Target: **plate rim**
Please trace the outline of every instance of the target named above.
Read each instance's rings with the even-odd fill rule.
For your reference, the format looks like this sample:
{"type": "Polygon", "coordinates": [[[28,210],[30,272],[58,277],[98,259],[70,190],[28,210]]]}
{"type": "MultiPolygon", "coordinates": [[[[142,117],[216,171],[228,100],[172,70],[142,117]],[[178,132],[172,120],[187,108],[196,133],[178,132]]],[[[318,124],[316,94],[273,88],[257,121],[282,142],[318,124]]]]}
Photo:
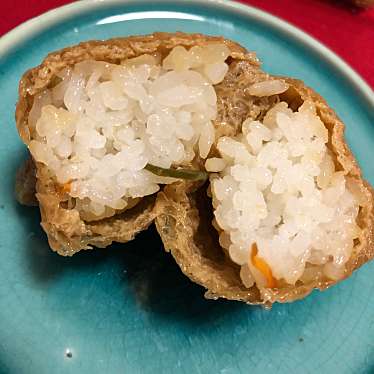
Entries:
{"type": "MultiPolygon", "coordinates": [[[[179,0],[179,4],[200,4],[217,6],[221,9],[225,9],[257,19],[273,26],[292,37],[299,43],[305,46],[312,46],[314,51],[323,60],[334,66],[337,70],[347,81],[352,82],[353,86],[362,94],[365,101],[374,107],[374,101],[373,92],[369,85],[345,62],[333,52],[315,39],[296,27],[281,19],[254,7],[229,2],[225,0],[179,0]]],[[[63,6],[49,11],[26,22],[18,26],[0,38],[0,57],[3,53],[6,55],[26,40],[36,34],[44,31],[58,22],[91,10],[94,11],[121,4],[135,4],[137,0],[83,0],[80,2],[69,4],[63,6]]],[[[173,3],[169,0],[154,0],[159,3],[173,3]]],[[[91,369],[82,365],[82,370],[91,369]]]]}
{"type": "MultiPolygon", "coordinates": [[[[346,62],[328,47],[304,31],[284,20],[267,12],[250,5],[240,3],[236,1],[224,0],[179,0],[177,4],[188,5],[205,5],[236,13],[242,16],[248,16],[281,31],[294,39],[305,47],[309,48],[315,52],[320,58],[336,68],[363,96],[363,97],[370,105],[374,107],[374,99],[373,90],[367,82],[346,62]]],[[[139,4],[143,0],[81,0],[52,9],[21,24],[9,31],[0,38],[0,56],[4,57],[8,54],[24,41],[45,30],[57,23],[86,12],[109,8],[116,5],[122,5],[139,4]]],[[[164,4],[175,4],[175,2],[170,0],[156,0],[155,3],[164,4]]]]}

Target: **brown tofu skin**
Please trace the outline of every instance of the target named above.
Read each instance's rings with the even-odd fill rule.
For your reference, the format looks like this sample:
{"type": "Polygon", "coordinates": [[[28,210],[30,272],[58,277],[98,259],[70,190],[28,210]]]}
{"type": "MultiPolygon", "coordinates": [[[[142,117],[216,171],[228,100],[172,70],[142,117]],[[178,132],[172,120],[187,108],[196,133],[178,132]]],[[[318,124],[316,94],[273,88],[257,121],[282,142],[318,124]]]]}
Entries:
{"type": "Polygon", "coordinates": [[[23,205],[30,206],[38,206],[38,202],[36,198],[36,173],[35,164],[32,158],[30,156],[18,170],[16,176],[15,187],[15,191],[16,197],[19,203],[23,205]]]}
{"type": "MultiPolygon", "coordinates": [[[[206,297],[243,301],[249,304],[270,305],[275,302],[290,302],[306,296],[315,288],[323,290],[337,282],[322,277],[307,284],[297,282],[295,286],[269,289],[261,294],[255,285],[248,290],[242,283],[239,274],[239,267],[226,256],[218,241],[218,234],[212,225],[213,211],[211,200],[207,194],[208,183],[203,184],[181,181],[166,186],[157,194],[143,198],[129,210],[119,212],[112,217],[92,222],[85,221],[75,209],[65,209],[66,196],[62,194],[45,165],[30,160],[18,174],[16,189],[19,201],[25,204],[34,204],[34,187],[41,212],[43,227],[47,234],[51,248],[62,255],[71,255],[82,249],[87,249],[93,246],[104,247],[114,241],[123,242],[133,239],[138,232],[146,229],[154,220],[166,251],[170,252],[185,275],[206,289],[206,297]]],[[[306,99],[315,102],[318,114],[329,132],[329,148],[333,154],[336,167],[352,179],[359,194],[364,197],[364,206],[360,209],[357,222],[361,230],[360,238],[356,241],[351,258],[346,266],[344,279],[374,256],[373,211],[373,191],[370,185],[363,180],[360,170],[344,139],[344,125],[321,97],[300,81],[288,78],[273,77],[263,72],[255,55],[233,42],[219,37],[211,37],[198,34],[169,33],[156,33],[146,36],[113,39],[108,41],[90,41],[50,54],[41,65],[26,72],[21,81],[19,91],[20,96],[16,112],[16,120],[19,133],[26,146],[30,140],[30,130],[27,124],[27,118],[33,102],[33,96],[48,86],[56,73],[83,60],[91,59],[115,63],[147,53],[160,52],[164,56],[177,45],[188,47],[215,42],[225,43],[232,53],[226,61],[230,67],[223,82],[215,86],[217,97],[218,114],[214,124],[216,131],[216,140],[223,135],[234,136],[240,132],[242,122],[248,118],[261,120],[268,110],[280,100],[287,102],[292,109],[297,109],[306,99]],[[291,86],[284,94],[265,97],[253,97],[246,90],[253,83],[282,78],[291,86]]],[[[196,158],[193,165],[202,167],[204,161],[196,158]]],[[[209,156],[218,155],[214,145],[209,156]]]]}
{"type": "MultiPolygon", "coordinates": [[[[322,276],[307,284],[298,281],[295,286],[290,286],[279,288],[268,288],[261,294],[256,286],[247,289],[242,283],[239,274],[239,267],[227,258],[219,244],[217,233],[211,224],[213,216],[211,202],[205,192],[200,191],[191,193],[181,184],[168,186],[158,196],[156,204],[157,215],[156,226],[161,236],[166,250],[170,251],[185,274],[195,282],[203,286],[207,289],[205,296],[209,298],[225,298],[231,300],[243,301],[249,304],[260,304],[268,306],[276,302],[291,302],[306,296],[315,289],[324,290],[338,282],[322,276]]],[[[334,111],[330,109],[322,97],[308,87],[301,81],[289,78],[283,78],[291,87],[284,93],[279,96],[278,100],[286,101],[292,109],[296,109],[306,100],[312,100],[316,106],[318,115],[328,130],[329,134],[328,148],[333,152],[336,169],[344,171],[346,176],[353,179],[356,187],[364,197],[364,203],[359,212],[357,222],[361,230],[360,238],[354,246],[352,255],[346,266],[343,279],[348,277],[355,270],[374,257],[374,238],[373,227],[374,221],[373,198],[373,189],[362,177],[361,172],[355,160],[344,139],[344,125],[338,118],[334,111]]],[[[237,80],[243,80],[247,82],[248,76],[244,73],[243,77],[237,74],[237,80]]],[[[253,77],[254,81],[262,81],[264,77],[261,73],[259,78],[253,77]]],[[[267,79],[281,78],[268,76],[267,79]]],[[[262,112],[255,119],[261,118],[262,112]]],[[[223,115],[219,113],[218,120],[223,115]]],[[[226,86],[224,81],[221,85],[226,86]]]]}
{"type": "MultiPolygon", "coordinates": [[[[67,208],[69,197],[56,182],[46,166],[39,162],[34,165],[34,161],[27,161],[18,174],[16,182],[16,195],[21,203],[28,205],[36,205],[35,196],[39,205],[42,219],[41,224],[48,237],[50,247],[61,255],[68,256],[72,255],[80,250],[92,248],[92,246],[105,247],[115,241],[123,243],[133,239],[138,232],[147,228],[154,220],[155,216],[154,205],[156,196],[152,196],[141,199],[134,199],[129,210],[119,211],[114,216],[97,221],[87,221],[75,208],[67,208]]],[[[243,60],[249,61],[256,70],[259,64],[257,59],[253,53],[247,53],[245,49],[233,42],[219,37],[211,37],[198,34],[170,33],[157,33],[147,36],[137,36],[113,39],[106,41],[89,41],[49,54],[40,65],[27,71],[21,79],[19,86],[19,99],[16,110],[16,122],[18,131],[21,138],[27,146],[32,136],[28,123],[28,116],[33,104],[33,97],[51,85],[56,74],[65,68],[85,60],[94,60],[117,64],[128,59],[148,53],[160,52],[163,58],[176,46],[183,46],[187,48],[197,45],[205,45],[209,43],[225,43],[231,51],[230,58],[232,62],[243,60]]],[[[202,164],[196,159],[197,166],[202,164]]]]}

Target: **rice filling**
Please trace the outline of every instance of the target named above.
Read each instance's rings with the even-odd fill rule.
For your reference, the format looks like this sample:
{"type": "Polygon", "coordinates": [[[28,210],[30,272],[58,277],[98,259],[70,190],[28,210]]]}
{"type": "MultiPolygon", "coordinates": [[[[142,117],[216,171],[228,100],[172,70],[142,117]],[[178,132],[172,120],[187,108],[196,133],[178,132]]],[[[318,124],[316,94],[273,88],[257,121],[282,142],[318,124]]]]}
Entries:
{"type": "Polygon", "coordinates": [[[228,137],[220,138],[217,145],[221,158],[207,159],[206,166],[209,171],[217,173],[211,175],[211,191],[214,210],[214,225],[220,233],[220,245],[226,250],[232,261],[240,266],[240,276],[243,283],[248,288],[256,284],[260,289],[293,285],[298,281],[307,281],[320,274],[330,279],[340,279],[344,273],[345,265],[351,256],[355,240],[361,232],[356,222],[360,204],[349,189],[350,181],[342,171],[336,170],[331,153],[328,148],[328,131],[320,119],[312,102],[307,101],[296,111],[291,110],[286,102],[280,102],[272,107],[261,121],[246,120],[242,125],[242,132],[234,138],[228,137]]]}
{"type": "Polygon", "coordinates": [[[56,78],[57,84],[36,96],[29,117],[32,139],[29,144],[29,149],[35,160],[46,165],[57,181],[75,202],[75,206],[87,219],[98,219],[112,215],[128,206],[130,200],[158,192],[161,184],[173,183],[175,179],[156,175],[145,169],[148,164],[163,168],[190,164],[197,155],[206,158],[215,139],[213,121],[217,114],[217,98],[213,85],[222,81],[228,69],[225,61],[231,51],[223,44],[213,43],[205,46],[195,46],[187,50],[183,47],[175,47],[163,60],[159,54],[141,56],[127,60],[118,65],[97,61],[84,61],[60,72],[56,78]]]}

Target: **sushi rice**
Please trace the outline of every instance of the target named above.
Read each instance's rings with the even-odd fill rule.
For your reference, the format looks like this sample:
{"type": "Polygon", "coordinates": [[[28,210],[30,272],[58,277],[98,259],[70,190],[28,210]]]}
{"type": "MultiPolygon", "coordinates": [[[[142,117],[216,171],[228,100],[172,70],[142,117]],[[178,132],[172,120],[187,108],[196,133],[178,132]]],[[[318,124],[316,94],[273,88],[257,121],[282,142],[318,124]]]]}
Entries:
{"type": "MultiPolygon", "coordinates": [[[[144,55],[130,59],[119,65],[96,61],[84,61],[60,72],[53,87],[46,89],[36,96],[29,117],[29,125],[33,136],[28,148],[35,160],[48,166],[56,181],[69,196],[85,220],[98,220],[130,207],[134,199],[156,193],[161,185],[175,182],[174,178],[156,175],[145,168],[150,164],[161,168],[182,167],[190,164],[198,156],[206,160],[216,139],[213,123],[217,114],[217,99],[214,86],[223,80],[228,68],[225,61],[231,51],[223,44],[214,43],[203,47],[195,46],[188,50],[183,47],[176,47],[162,60],[160,54],[144,55]]],[[[307,101],[295,112],[282,100],[271,108],[261,121],[246,120],[242,125],[242,132],[235,137],[221,137],[217,143],[218,157],[208,158],[205,163],[206,170],[211,173],[209,190],[214,210],[213,224],[218,231],[220,244],[234,262],[240,266],[240,277],[245,287],[273,288],[314,278],[322,272],[329,279],[337,279],[342,276],[359,231],[356,221],[360,203],[350,191],[351,180],[335,167],[333,156],[327,146],[329,133],[318,116],[313,103],[307,101]]],[[[248,94],[260,97],[279,94],[287,90],[288,86],[283,80],[274,79],[248,87],[248,94]]]]}
{"type": "MultiPolygon", "coordinates": [[[[350,191],[350,180],[344,176],[343,172],[336,169],[332,155],[327,147],[328,131],[318,116],[314,104],[307,101],[295,112],[284,102],[279,102],[268,111],[262,121],[245,120],[242,126],[242,133],[235,138],[221,137],[217,146],[222,158],[207,159],[206,167],[211,173],[211,192],[214,209],[214,225],[220,233],[220,244],[228,253],[233,262],[241,266],[240,274],[242,282],[248,288],[256,284],[260,289],[294,285],[299,281],[305,282],[316,278],[318,272],[330,279],[338,279],[343,275],[345,266],[351,255],[355,240],[360,232],[356,220],[359,209],[359,202],[350,191]]],[[[264,86],[265,92],[272,88],[264,86]]],[[[253,90],[258,93],[258,86],[253,90]]]]}
{"type": "Polygon", "coordinates": [[[196,46],[187,51],[184,47],[175,47],[162,61],[159,54],[138,56],[119,65],[96,61],[84,61],[60,72],[55,86],[40,93],[35,99],[29,117],[29,125],[34,136],[29,145],[29,149],[35,160],[45,164],[74,201],[75,206],[86,220],[98,220],[112,215],[130,205],[128,200],[153,194],[159,190],[159,185],[174,182],[173,178],[156,176],[144,168],[148,164],[166,168],[188,164],[199,154],[201,158],[206,158],[214,141],[214,128],[212,123],[217,113],[217,98],[213,85],[222,81],[228,69],[225,61],[230,52],[226,44],[212,43],[204,47],[196,46]]]}

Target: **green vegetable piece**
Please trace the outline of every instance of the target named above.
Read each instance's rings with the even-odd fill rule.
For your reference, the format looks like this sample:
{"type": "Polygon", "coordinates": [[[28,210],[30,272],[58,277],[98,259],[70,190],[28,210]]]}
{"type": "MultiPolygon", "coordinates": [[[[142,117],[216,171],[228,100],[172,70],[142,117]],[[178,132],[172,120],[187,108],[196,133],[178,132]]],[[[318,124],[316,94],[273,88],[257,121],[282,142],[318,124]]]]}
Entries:
{"type": "Polygon", "coordinates": [[[204,171],[198,170],[189,169],[185,169],[179,168],[181,169],[164,168],[156,166],[151,164],[146,164],[145,169],[158,176],[189,180],[193,181],[206,180],[208,177],[208,173],[204,171]]]}

